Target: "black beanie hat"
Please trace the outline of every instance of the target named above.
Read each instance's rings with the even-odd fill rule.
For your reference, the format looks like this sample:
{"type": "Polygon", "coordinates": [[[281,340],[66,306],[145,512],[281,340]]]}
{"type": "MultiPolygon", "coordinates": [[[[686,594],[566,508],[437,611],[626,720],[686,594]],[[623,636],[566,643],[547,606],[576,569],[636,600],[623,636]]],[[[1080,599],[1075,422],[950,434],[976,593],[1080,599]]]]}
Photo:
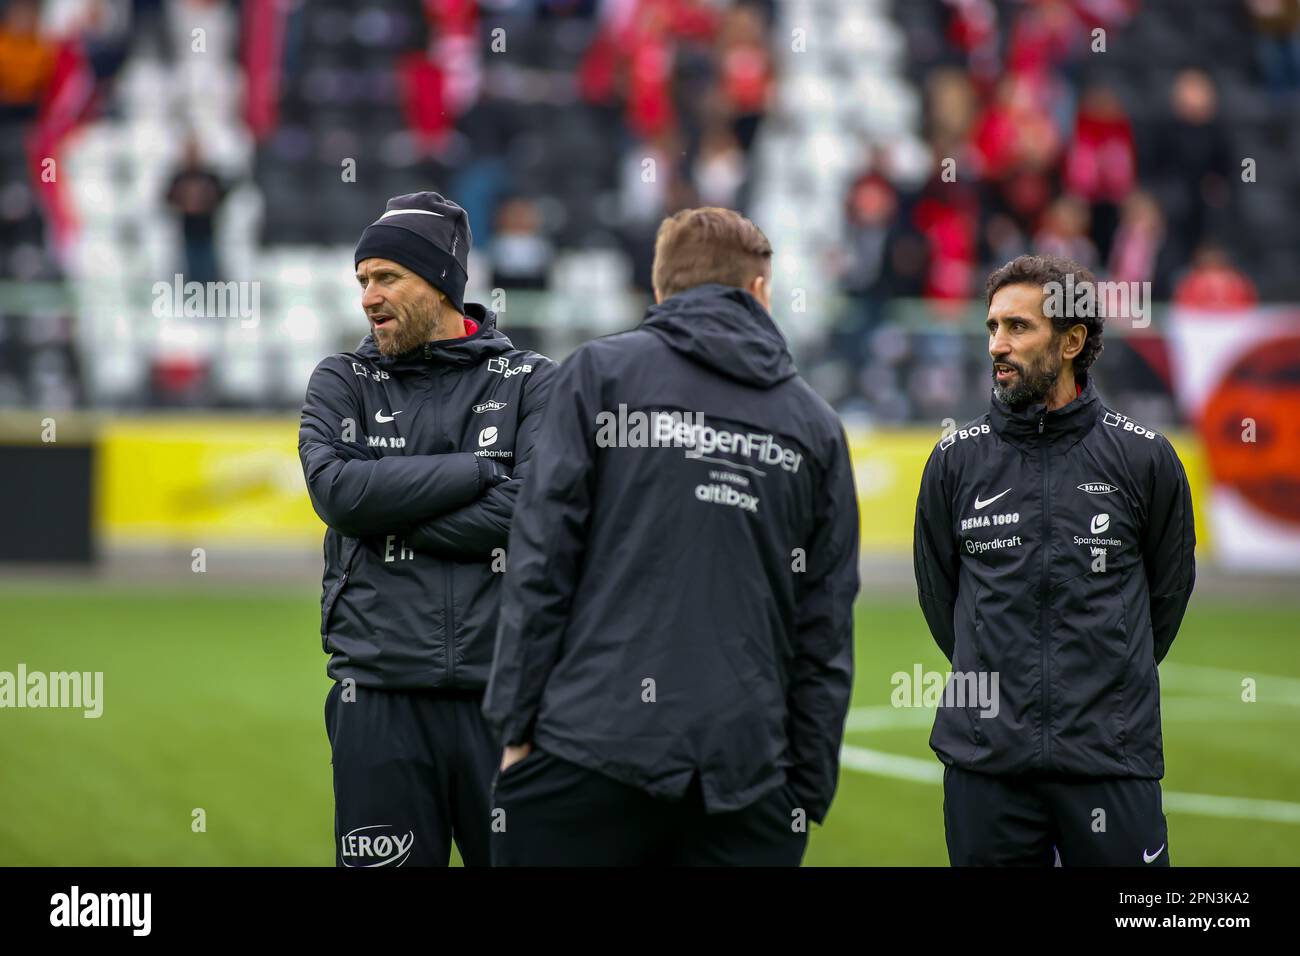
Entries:
{"type": "Polygon", "coordinates": [[[446,295],[457,312],[464,313],[463,295],[467,281],[467,256],[472,240],[468,216],[463,208],[435,192],[427,191],[393,197],[388,200],[385,213],[363,231],[354,255],[354,267],[366,258],[377,257],[391,260],[410,269],[446,295]]]}

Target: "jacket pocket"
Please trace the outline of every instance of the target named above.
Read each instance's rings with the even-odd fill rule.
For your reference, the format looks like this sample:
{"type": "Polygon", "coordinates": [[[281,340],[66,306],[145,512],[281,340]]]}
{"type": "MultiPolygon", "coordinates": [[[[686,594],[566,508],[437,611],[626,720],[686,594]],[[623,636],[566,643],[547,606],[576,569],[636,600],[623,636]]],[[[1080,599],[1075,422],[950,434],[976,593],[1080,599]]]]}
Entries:
{"type": "Polygon", "coordinates": [[[1116,592],[1120,610],[1119,633],[1116,647],[1120,654],[1120,667],[1122,668],[1115,710],[1116,738],[1119,749],[1119,758],[1125,765],[1129,764],[1125,694],[1132,676],[1128,665],[1129,635],[1127,620],[1127,607],[1122,587],[1117,587],[1116,592]]]}
{"type": "MultiPolygon", "coordinates": [[[[989,668],[983,653],[984,624],[983,609],[983,599],[988,591],[983,584],[977,584],[974,598],[971,640],[972,660],[966,665],[974,669],[977,682],[980,674],[988,672],[989,668]]],[[[979,718],[974,707],[966,706],[964,710],[971,728],[972,737],[976,745],[982,747],[986,742],[979,724],[979,718]]]]}
{"type": "Polygon", "coordinates": [[[361,543],[359,539],[345,537],[340,563],[342,573],[322,598],[321,621],[322,648],[328,653],[328,630],[332,613],[340,595],[347,584],[355,557],[361,543]]]}

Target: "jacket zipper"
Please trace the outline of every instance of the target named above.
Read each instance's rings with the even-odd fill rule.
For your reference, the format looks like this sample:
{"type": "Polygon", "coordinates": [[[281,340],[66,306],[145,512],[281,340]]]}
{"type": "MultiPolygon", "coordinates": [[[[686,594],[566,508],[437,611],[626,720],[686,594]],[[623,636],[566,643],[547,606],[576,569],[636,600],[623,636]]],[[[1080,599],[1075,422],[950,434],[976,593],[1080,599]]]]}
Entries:
{"type": "MultiPolygon", "coordinates": [[[[442,561],[444,568],[444,627],[448,686],[454,686],[455,677],[454,650],[455,638],[455,622],[452,595],[453,588],[452,565],[451,561],[442,561]]],[[[440,375],[437,367],[431,370],[433,376],[435,397],[434,407],[435,411],[435,424],[434,437],[441,433],[440,411],[442,406],[442,396],[440,390],[440,375]]],[[[424,356],[431,359],[432,349],[427,344],[424,348],[424,356]]]]}
{"type": "Polygon", "coordinates": [[[1045,422],[1045,412],[1040,415],[1038,427],[1043,478],[1042,483],[1042,505],[1044,521],[1044,536],[1041,544],[1042,556],[1040,583],[1040,622],[1041,678],[1042,685],[1041,700],[1043,731],[1041,752],[1042,758],[1042,770],[1050,767],[1050,706],[1048,686],[1049,679],[1047,611],[1049,594],[1049,560],[1051,536],[1051,524],[1049,504],[1049,480],[1048,476],[1049,460],[1046,441],[1043,437],[1045,422]]]}

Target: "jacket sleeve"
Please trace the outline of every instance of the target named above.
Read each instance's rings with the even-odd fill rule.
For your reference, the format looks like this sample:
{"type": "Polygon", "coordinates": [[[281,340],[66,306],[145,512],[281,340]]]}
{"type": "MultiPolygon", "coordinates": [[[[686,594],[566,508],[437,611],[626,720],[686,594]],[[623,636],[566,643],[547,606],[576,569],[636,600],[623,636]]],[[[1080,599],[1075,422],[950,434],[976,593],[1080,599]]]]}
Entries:
{"type": "Polygon", "coordinates": [[[946,485],[943,464],[943,452],[936,446],[925,467],[918,496],[914,530],[914,572],[920,606],[935,642],[951,663],[955,644],[953,620],[958,588],[960,560],[953,538],[950,492],[946,485]]]}
{"type": "Polygon", "coordinates": [[[531,470],[533,452],[557,365],[547,360],[533,359],[534,369],[521,396],[518,429],[516,434],[514,463],[510,480],[496,486],[473,503],[420,523],[407,531],[406,540],[414,549],[454,560],[482,561],[491,559],[493,550],[506,547],[513,514],[525,481],[531,470]]]}
{"type": "Polygon", "coordinates": [[[312,505],[321,520],[344,535],[357,537],[389,531],[467,504],[486,489],[477,458],[471,453],[415,456],[388,456],[372,461],[342,459],[330,443],[341,435],[346,420],[351,420],[359,431],[364,425],[364,410],[354,388],[333,358],[319,364],[310,378],[300,421],[299,453],[312,505]]]}
{"type": "Polygon", "coordinates": [[[787,695],[792,766],[787,770],[792,790],[813,822],[821,823],[829,809],[837,784],[844,727],[851,700],[853,665],[853,603],[859,587],[858,557],[859,517],[852,468],[842,427],[836,440],[824,487],[818,491],[818,509],[813,530],[805,546],[807,570],[799,575],[791,672],[787,695]]]}
{"type": "Polygon", "coordinates": [[[507,571],[502,594],[494,656],[484,701],[483,714],[502,745],[530,742],[543,691],[559,656],[572,600],[582,571],[595,485],[596,452],[595,423],[602,391],[587,348],[580,348],[556,371],[531,462],[531,471],[520,495],[509,537],[507,571]]]}
{"type": "Polygon", "coordinates": [[[1148,585],[1156,663],[1163,660],[1174,641],[1192,592],[1195,580],[1195,539],[1194,516],[1189,485],[1182,465],[1172,446],[1162,436],[1158,440],[1161,444],[1148,494],[1147,520],[1143,530],[1142,553],[1148,585]]]}

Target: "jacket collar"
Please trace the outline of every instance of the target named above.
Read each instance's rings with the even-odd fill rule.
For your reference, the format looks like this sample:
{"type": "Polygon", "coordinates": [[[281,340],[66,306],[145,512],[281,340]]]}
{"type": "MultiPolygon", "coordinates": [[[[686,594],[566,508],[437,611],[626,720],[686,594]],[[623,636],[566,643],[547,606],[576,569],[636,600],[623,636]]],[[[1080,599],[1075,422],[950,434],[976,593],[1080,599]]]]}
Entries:
{"type": "Polygon", "coordinates": [[[990,420],[995,431],[1009,440],[1033,441],[1039,438],[1053,444],[1062,441],[1076,441],[1095,425],[1101,406],[1100,400],[1090,376],[1084,375],[1082,392],[1072,401],[1059,409],[1046,410],[1045,403],[1038,403],[1019,410],[1013,410],[992,394],[990,420]]]}
{"type": "Polygon", "coordinates": [[[383,356],[376,347],[372,335],[368,333],[357,348],[358,354],[373,361],[377,366],[389,371],[401,371],[424,368],[434,365],[475,366],[488,358],[514,350],[511,340],[496,328],[496,314],[477,303],[466,303],[464,315],[478,324],[477,330],[472,334],[456,338],[427,343],[401,355],[391,357],[383,356]]]}

